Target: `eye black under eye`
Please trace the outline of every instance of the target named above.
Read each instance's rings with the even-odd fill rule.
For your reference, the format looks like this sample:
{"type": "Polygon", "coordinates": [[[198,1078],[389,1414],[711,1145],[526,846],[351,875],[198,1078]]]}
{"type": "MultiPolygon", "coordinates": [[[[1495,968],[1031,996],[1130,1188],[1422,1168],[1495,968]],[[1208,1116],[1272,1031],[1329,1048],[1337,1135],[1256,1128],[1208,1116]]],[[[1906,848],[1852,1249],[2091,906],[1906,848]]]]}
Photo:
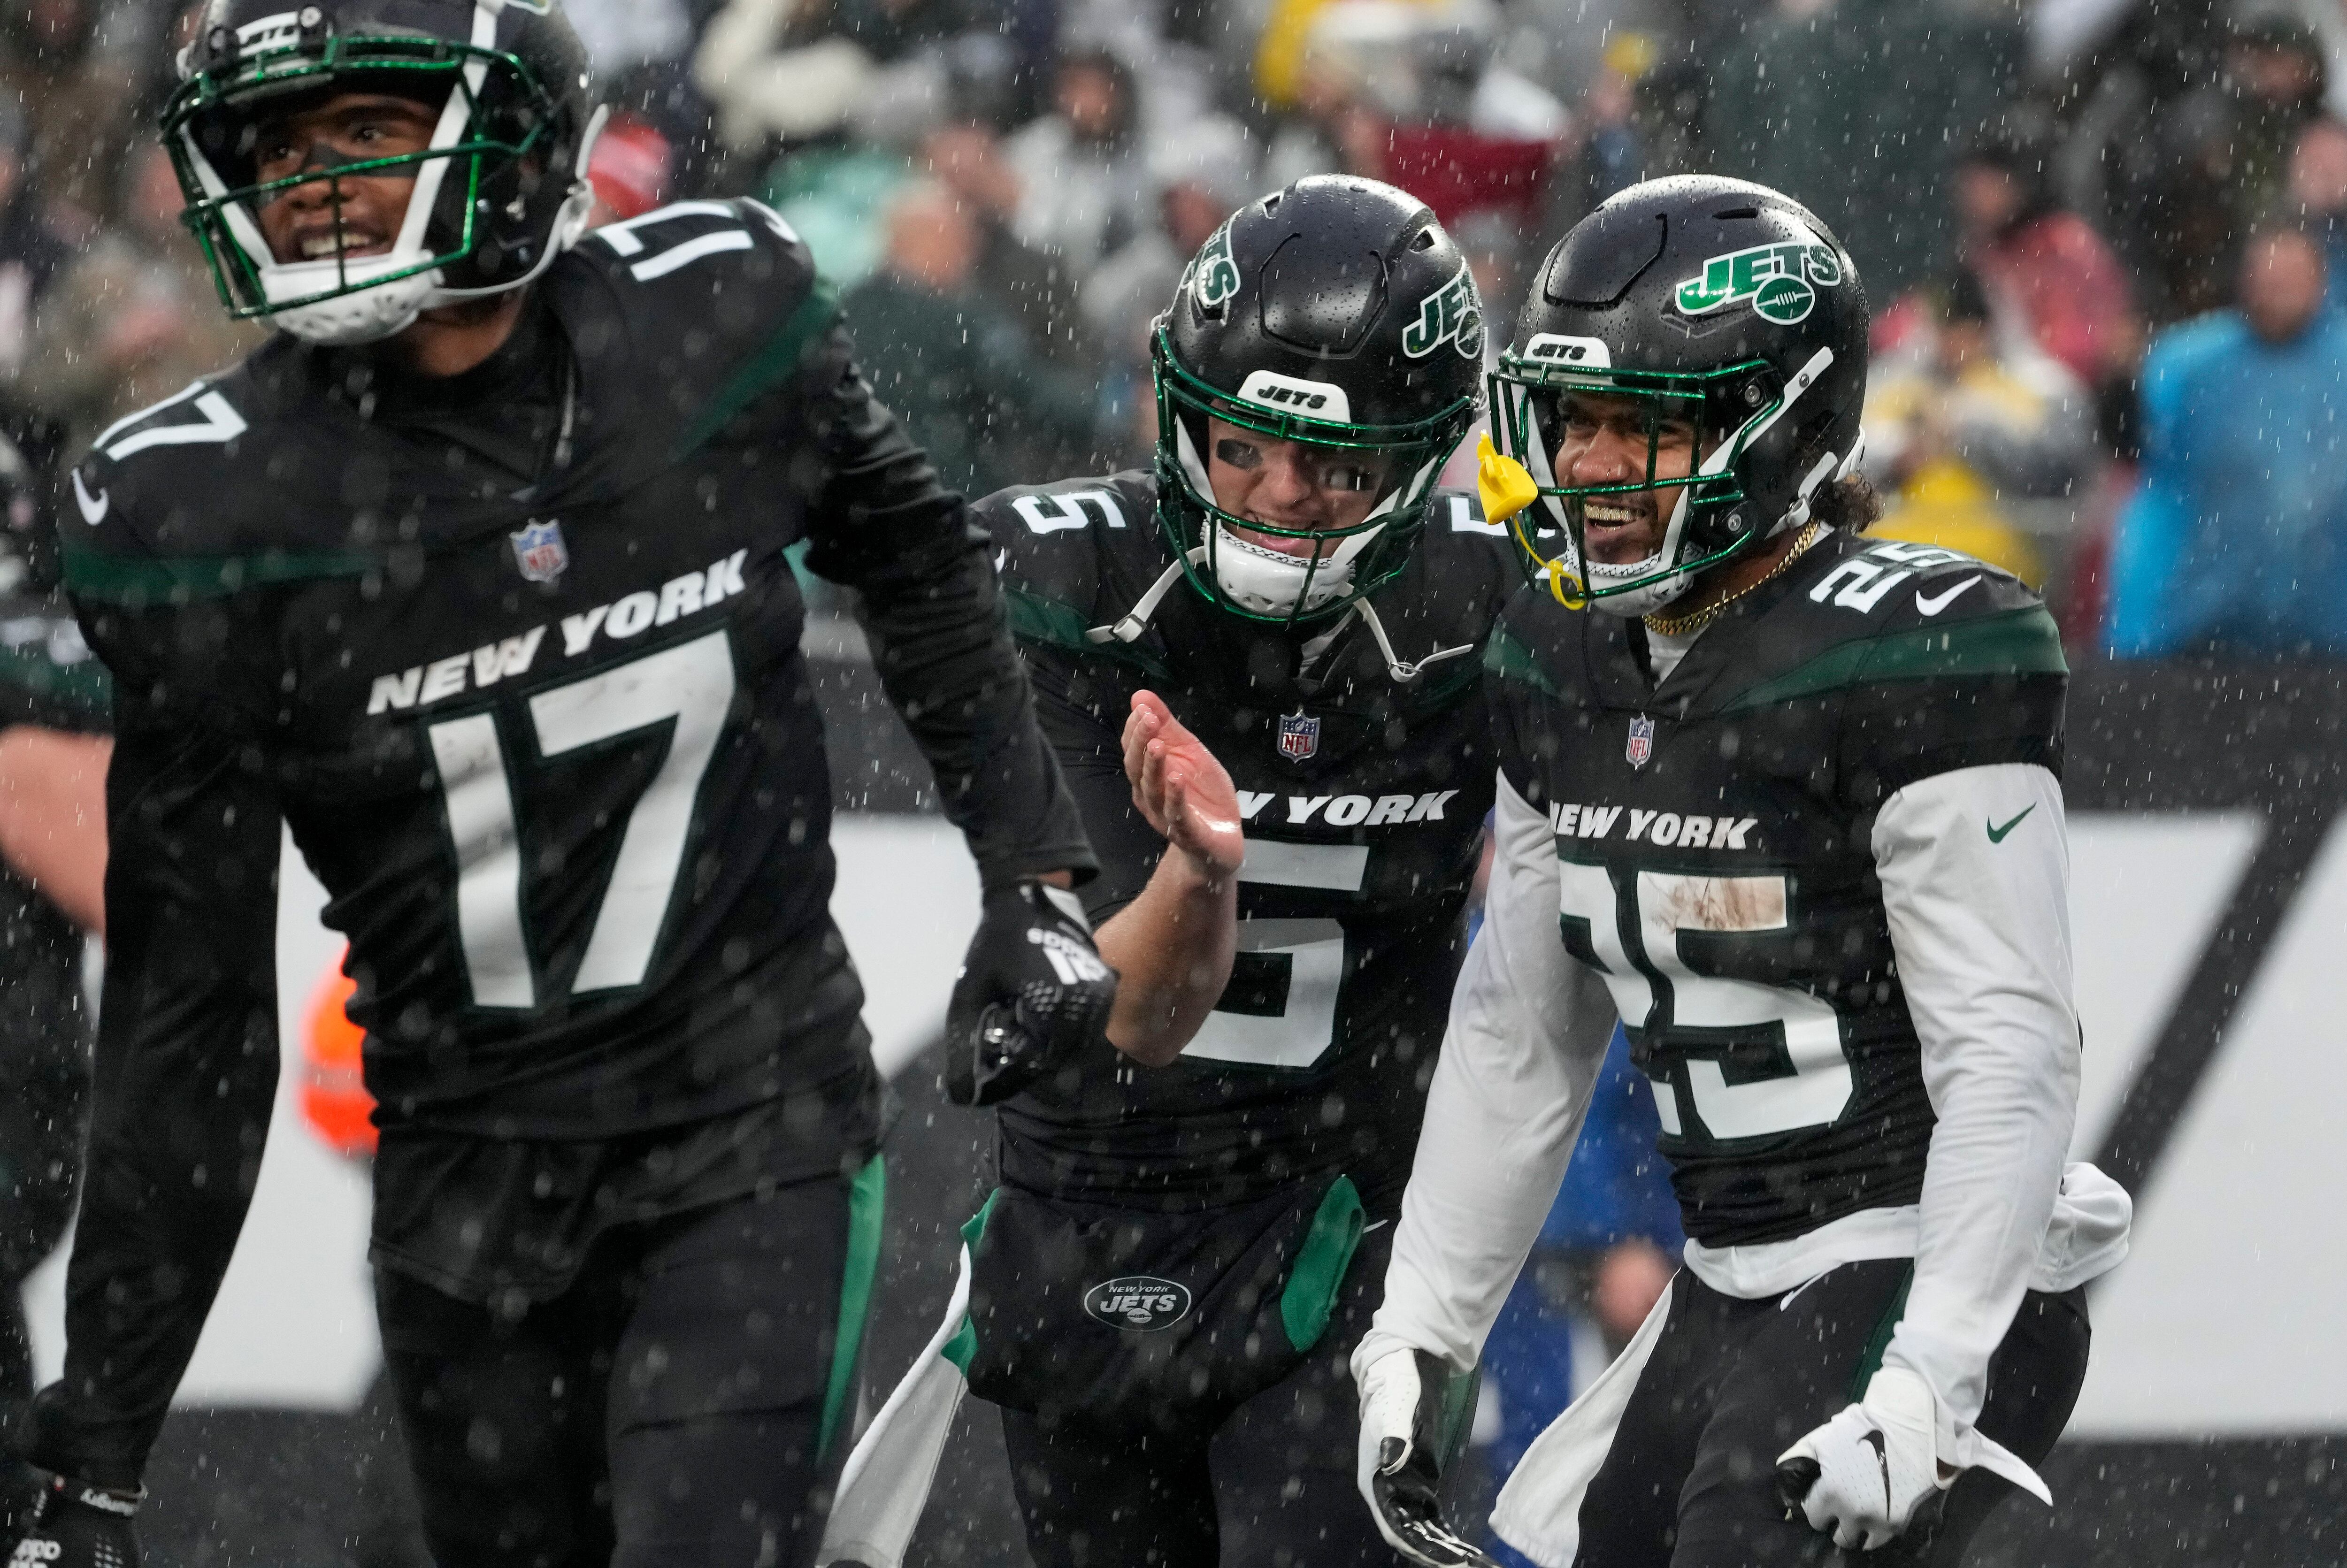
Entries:
{"type": "Polygon", "coordinates": [[[1232,467],[1248,469],[1257,466],[1261,459],[1259,451],[1249,444],[1235,438],[1225,438],[1216,443],[1214,451],[1217,460],[1232,467]]]}

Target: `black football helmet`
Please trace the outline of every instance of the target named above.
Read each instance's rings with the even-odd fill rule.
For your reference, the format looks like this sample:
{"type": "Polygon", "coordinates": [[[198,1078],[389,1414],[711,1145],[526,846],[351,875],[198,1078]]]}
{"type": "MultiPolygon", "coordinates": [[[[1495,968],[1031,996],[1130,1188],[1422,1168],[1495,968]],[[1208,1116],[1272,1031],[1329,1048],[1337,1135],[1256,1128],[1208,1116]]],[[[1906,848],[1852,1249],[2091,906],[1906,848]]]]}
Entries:
{"type": "Polygon", "coordinates": [[[1784,194],[1751,182],[1716,177],[1670,177],[1625,189],[1575,225],[1548,256],[1491,383],[1497,454],[1484,462],[1486,515],[1510,515],[1558,599],[1625,616],[1652,612],[1685,590],[1696,576],[1784,529],[1805,524],[1818,487],[1854,472],[1860,452],[1860,417],[1866,387],[1869,313],[1855,262],[1815,215],[1784,194]],[[1572,487],[1554,472],[1565,397],[1575,392],[1636,400],[1647,429],[1647,474],[1630,483],[1572,487]],[[1660,550],[1642,562],[1615,565],[1588,561],[1583,547],[1584,506],[1592,496],[1653,489],[1676,491],[1660,550]],[[1656,434],[1665,419],[1694,425],[1696,455],[1685,477],[1655,478],[1656,434]],[[1534,548],[1521,518],[1535,500],[1560,528],[1565,549],[1553,559],[1534,548]]]}
{"type": "Polygon", "coordinates": [[[1465,258],[1422,201],[1366,178],[1309,178],[1239,209],[1192,260],[1152,338],[1160,432],[1155,452],[1160,520],[1193,584],[1213,604],[1246,619],[1290,623],[1337,612],[1397,574],[1424,529],[1437,472],[1473,420],[1478,408],[1485,332],[1480,299],[1465,258]],[[1383,493],[1367,520],[1346,530],[1293,530],[1236,517],[1218,507],[1205,464],[1208,415],[1271,437],[1328,449],[1333,459],[1355,459],[1383,493]],[[1232,528],[1316,541],[1312,555],[1289,557],[1233,537],[1232,528]]]}
{"type": "Polygon", "coordinates": [[[582,232],[593,201],[583,170],[603,112],[594,105],[587,52],[553,0],[210,0],[160,123],[188,200],[184,220],[198,237],[227,306],[240,318],[264,317],[306,341],[345,343],[377,340],[405,329],[423,309],[519,287],[532,279],[582,232]],[[428,149],[408,156],[350,161],[316,154],[298,174],[263,185],[257,178],[256,138],[261,116],[353,89],[393,93],[438,106],[441,114],[428,149]],[[292,187],[359,175],[414,180],[405,224],[386,255],[278,261],[261,234],[257,213],[292,187]]]}

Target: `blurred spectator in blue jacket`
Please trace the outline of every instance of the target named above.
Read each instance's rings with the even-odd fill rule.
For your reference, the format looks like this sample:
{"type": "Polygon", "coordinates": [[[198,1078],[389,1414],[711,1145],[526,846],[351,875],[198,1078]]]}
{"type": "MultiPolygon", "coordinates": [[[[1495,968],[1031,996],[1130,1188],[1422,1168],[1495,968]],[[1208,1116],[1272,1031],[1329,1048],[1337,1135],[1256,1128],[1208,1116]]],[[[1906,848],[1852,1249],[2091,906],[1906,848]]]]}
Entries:
{"type": "Polygon", "coordinates": [[[2347,436],[2347,314],[2325,305],[2327,263],[2320,241],[2297,227],[2265,227],[2252,236],[2240,264],[2238,307],[2187,322],[2154,341],[2142,373],[2144,460],[2142,487],[2122,516],[2114,548],[2107,647],[2116,657],[2146,657],[2199,651],[2264,654],[2347,654],[2347,467],[2339,457],[2347,436]]]}

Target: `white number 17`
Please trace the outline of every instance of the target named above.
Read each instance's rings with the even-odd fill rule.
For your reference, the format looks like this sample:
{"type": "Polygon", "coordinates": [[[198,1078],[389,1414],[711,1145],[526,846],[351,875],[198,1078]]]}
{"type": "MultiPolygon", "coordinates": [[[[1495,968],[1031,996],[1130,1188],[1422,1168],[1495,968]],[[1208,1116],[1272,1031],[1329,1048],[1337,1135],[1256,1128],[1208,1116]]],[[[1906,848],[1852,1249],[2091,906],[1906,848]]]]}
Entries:
{"type": "MultiPolygon", "coordinates": [[[[729,636],[717,631],[534,695],[528,703],[540,753],[549,758],[674,722],[666,755],[629,815],[613,869],[571,989],[573,994],[636,986],[646,977],[681,870],[702,780],[714,753],[736,687],[729,636]]],[[[427,730],[442,784],[448,829],[457,859],[456,920],[474,1004],[481,1008],[532,1009],[540,999],[522,918],[522,865],[511,784],[494,714],[482,712],[434,723],[427,730]]]]}

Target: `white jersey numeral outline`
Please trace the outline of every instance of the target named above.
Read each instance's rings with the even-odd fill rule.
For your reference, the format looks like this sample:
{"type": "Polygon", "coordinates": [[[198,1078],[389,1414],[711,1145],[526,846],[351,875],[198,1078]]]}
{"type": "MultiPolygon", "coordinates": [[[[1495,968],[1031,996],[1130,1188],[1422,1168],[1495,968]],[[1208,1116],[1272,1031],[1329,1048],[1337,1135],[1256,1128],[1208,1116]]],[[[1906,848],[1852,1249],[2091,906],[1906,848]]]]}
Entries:
{"type": "Polygon", "coordinates": [[[110,461],[119,463],[138,453],[159,446],[224,445],[247,433],[249,424],[222,395],[200,380],[172,397],[119,421],[103,432],[92,445],[110,461]],[[118,433],[191,399],[200,419],[194,423],[152,426],[115,442],[118,433]]]}
{"type": "MultiPolygon", "coordinates": [[[[1287,956],[1288,987],[1282,1012],[1268,1016],[1214,1010],[1184,1050],[1184,1058],[1294,1071],[1313,1067],[1334,1044],[1337,1007],[1348,964],[1344,927],[1333,918],[1246,918],[1237,922],[1237,945],[1239,952],[1287,956]]],[[[1241,882],[1358,894],[1365,880],[1368,849],[1362,845],[1296,844],[1249,838],[1241,882]]]]}
{"type": "MultiPolygon", "coordinates": [[[[1719,1141],[1770,1136],[1830,1124],[1840,1117],[1854,1094],[1854,1078],[1842,1044],[1841,1022],[1831,1006],[1804,990],[1697,973],[1682,952],[1680,938],[1687,934],[1750,933],[1788,929],[1789,889],[1783,875],[1707,876],[1640,870],[1627,908],[1605,866],[1561,860],[1560,897],[1562,919],[1581,926],[1622,1017],[1635,1027],[1655,1027],[1662,991],[1666,989],[1671,1024],[1676,1028],[1735,1031],[1747,1038],[1778,1030],[1792,1072],[1732,1084],[1717,1059],[1687,1055],[1686,1089],[1705,1133],[1719,1141]]],[[[1654,1082],[1658,1116],[1665,1134],[1686,1135],[1676,1084],[1665,1080],[1654,1082]]]]}
{"type": "MultiPolygon", "coordinates": [[[[576,994],[641,985],[668,917],[694,820],[701,785],[723,733],[737,684],[729,635],[721,630],[600,671],[533,696],[528,706],[540,754],[548,758],[638,736],[659,725],[672,724],[660,765],[633,805],[571,989],[576,994]]],[[[440,774],[447,829],[457,859],[457,927],[475,1007],[530,1009],[540,1000],[522,914],[522,869],[512,785],[494,713],[479,712],[434,723],[426,729],[440,774]]]]}

